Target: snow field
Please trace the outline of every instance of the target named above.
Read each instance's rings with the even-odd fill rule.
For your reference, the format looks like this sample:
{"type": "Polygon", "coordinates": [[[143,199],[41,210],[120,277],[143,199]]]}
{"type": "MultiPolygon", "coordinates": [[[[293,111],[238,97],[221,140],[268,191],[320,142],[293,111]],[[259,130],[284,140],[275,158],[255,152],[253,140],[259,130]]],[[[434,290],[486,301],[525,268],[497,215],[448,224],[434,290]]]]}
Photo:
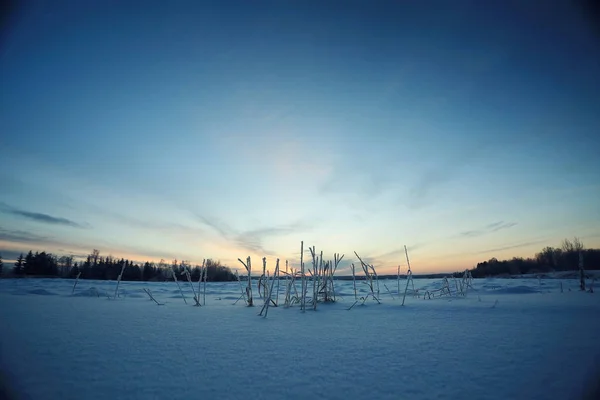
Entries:
{"type": "MultiPolygon", "coordinates": [[[[425,300],[410,296],[401,308],[394,280],[385,281],[397,300],[393,300],[381,284],[381,306],[372,301],[347,311],[354,300],[352,281],[336,281],[336,293],[342,297],[335,304],[320,304],[317,311],[300,312],[299,306],[271,308],[267,319],[256,316],[263,304],[255,290],[256,307],[246,308],[242,300],[232,305],[240,296],[239,283],[207,283],[207,306],[194,307],[190,285],[181,284],[189,303],[186,307],[175,283],[122,282],[117,300],[105,297],[113,294],[116,282],[80,281],[73,296],[71,279],[0,280],[0,352],[2,367],[16,391],[32,399],[303,399],[318,397],[322,399],[451,399],[460,398],[495,399],[578,399],[587,383],[600,372],[593,369],[600,352],[597,336],[600,331],[600,300],[597,294],[577,292],[577,280],[563,280],[563,294],[558,280],[504,279],[473,280],[475,289],[466,296],[425,300]],[[148,287],[163,306],[156,306],[141,289],[148,287]]],[[[420,291],[439,288],[440,280],[414,280],[420,291]]]]}

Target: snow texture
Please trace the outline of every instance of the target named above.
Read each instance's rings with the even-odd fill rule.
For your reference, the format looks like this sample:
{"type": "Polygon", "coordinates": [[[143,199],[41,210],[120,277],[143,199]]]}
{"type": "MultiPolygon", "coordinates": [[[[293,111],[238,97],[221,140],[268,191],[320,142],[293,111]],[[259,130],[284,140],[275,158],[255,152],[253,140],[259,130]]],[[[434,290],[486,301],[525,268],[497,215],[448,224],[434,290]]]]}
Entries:
{"type": "MultiPolygon", "coordinates": [[[[266,319],[257,316],[262,302],[255,290],[256,307],[247,308],[242,300],[233,305],[240,295],[239,283],[207,283],[206,307],[194,307],[190,285],[181,284],[190,305],[185,305],[175,283],[121,283],[118,299],[111,299],[117,282],[80,281],[72,296],[73,280],[47,279],[0,280],[0,365],[14,391],[24,398],[52,400],[85,399],[349,399],[564,399],[581,398],[585,386],[598,377],[600,294],[579,293],[577,280],[538,279],[474,279],[474,288],[467,295],[426,299],[410,296],[402,308],[395,280],[385,281],[396,300],[381,286],[381,306],[370,300],[365,305],[346,310],[355,301],[351,281],[336,281],[338,303],[320,304],[317,311],[301,312],[298,306],[271,308],[266,319]],[[142,289],[149,288],[162,306],[151,301],[142,289]]],[[[414,280],[420,292],[441,287],[441,280],[414,280]]],[[[283,283],[279,300],[283,302],[283,283]]]]}

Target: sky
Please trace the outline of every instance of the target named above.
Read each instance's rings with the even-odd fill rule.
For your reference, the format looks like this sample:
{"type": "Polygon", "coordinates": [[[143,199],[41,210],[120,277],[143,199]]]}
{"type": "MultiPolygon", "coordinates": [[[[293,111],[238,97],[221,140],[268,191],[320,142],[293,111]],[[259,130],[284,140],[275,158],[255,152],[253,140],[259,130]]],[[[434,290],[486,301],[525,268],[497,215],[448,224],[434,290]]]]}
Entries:
{"type": "Polygon", "coordinates": [[[332,259],[334,253],[345,254],[342,272],[356,259],[355,251],[382,274],[406,269],[405,244],[414,274],[464,270],[493,257],[532,256],[546,246],[558,246],[564,238],[580,237],[587,247],[600,247],[600,37],[581,11],[568,2],[466,1],[391,2],[333,1],[280,1],[150,2],[125,1],[32,1],[18,7],[3,24],[0,47],[0,251],[6,260],[30,249],[83,256],[98,248],[102,254],[139,260],[178,259],[200,264],[204,258],[218,259],[234,268],[243,268],[236,259],[251,256],[255,266],[266,256],[271,270],[277,257],[298,268],[301,241],[332,259]]]}

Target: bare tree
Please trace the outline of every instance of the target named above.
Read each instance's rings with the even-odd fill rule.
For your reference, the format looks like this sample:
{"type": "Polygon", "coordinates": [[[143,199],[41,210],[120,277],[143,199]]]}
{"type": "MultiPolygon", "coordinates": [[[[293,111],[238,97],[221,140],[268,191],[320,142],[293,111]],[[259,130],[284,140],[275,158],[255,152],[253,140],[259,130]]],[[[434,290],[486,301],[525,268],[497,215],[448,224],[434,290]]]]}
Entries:
{"type": "Polygon", "coordinates": [[[59,275],[63,277],[67,277],[70,273],[73,266],[73,261],[74,257],[72,255],[68,256],[62,256],[58,259],[59,275]]]}
{"type": "Polygon", "coordinates": [[[585,247],[581,240],[576,237],[572,241],[565,239],[562,244],[562,248],[567,257],[572,265],[575,264],[578,268],[580,276],[580,289],[585,292],[585,282],[584,259],[584,255],[583,251],[585,247]]]}
{"type": "Polygon", "coordinates": [[[100,253],[100,251],[96,249],[93,249],[91,256],[91,261],[94,266],[98,264],[100,253]]]}
{"type": "Polygon", "coordinates": [[[579,238],[575,237],[572,242],[568,239],[564,239],[562,243],[562,250],[565,252],[576,253],[581,251],[585,248],[583,244],[579,238]]]}

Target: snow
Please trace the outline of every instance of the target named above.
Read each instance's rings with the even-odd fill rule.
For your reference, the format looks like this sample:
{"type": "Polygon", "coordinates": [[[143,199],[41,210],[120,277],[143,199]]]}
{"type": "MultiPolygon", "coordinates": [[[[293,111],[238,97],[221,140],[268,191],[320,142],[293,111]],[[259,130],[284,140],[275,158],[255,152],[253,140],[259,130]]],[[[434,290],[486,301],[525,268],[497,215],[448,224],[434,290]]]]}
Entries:
{"type": "MultiPolygon", "coordinates": [[[[180,283],[189,304],[185,305],[175,283],[121,283],[118,300],[106,298],[114,294],[116,282],[81,280],[72,296],[73,281],[57,279],[0,280],[0,364],[15,391],[30,399],[315,399],[445,399],[466,398],[489,399],[577,399],[591,380],[598,377],[594,362],[599,359],[600,295],[579,292],[577,280],[535,279],[474,279],[474,289],[464,297],[425,299],[409,296],[403,308],[394,279],[385,283],[395,296],[394,301],[381,284],[381,305],[372,302],[346,310],[354,301],[352,281],[336,281],[336,291],[343,297],[333,304],[320,304],[317,311],[300,312],[299,306],[271,308],[266,319],[257,316],[262,302],[254,292],[257,307],[249,308],[241,301],[233,305],[240,295],[239,283],[207,283],[207,306],[194,307],[190,285],[180,283]],[[149,288],[162,306],[158,306],[147,297],[142,288],[149,288]]],[[[441,287],[441,280],[414,280],[421,292],[441,287]]]]}

